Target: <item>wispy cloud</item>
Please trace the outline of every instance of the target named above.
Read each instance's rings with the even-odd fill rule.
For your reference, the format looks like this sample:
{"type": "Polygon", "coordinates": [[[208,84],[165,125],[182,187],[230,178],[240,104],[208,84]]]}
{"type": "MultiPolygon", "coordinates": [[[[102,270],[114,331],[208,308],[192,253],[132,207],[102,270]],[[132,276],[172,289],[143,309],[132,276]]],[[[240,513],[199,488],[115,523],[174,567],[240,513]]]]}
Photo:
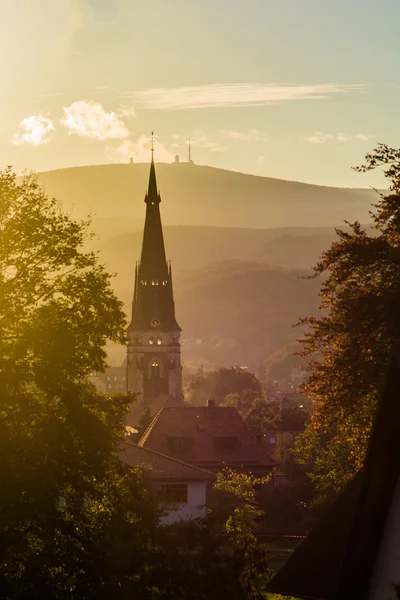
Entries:
{"type": "Polygon", "coordinates": [[[103,141],[109,139],[120,139],[127,138],[129,134],[128,128],[118,115],[114,112],[106,112],[101,104],[90,100],[80,100],[73,103],[64,109],[64,116],[60,122],[68,129],[70,134],[76,134],[80,136],[103,141]]]}
{"type": "Polygon", "coordinates": [[[320,131],[316,131],[313,135],[306,138],[305,139],[306,142],[316,144],[323,144],[331,141],[335,142],[344,143],[355,141],[367,141],[373,137],[372,135],[359,134],[351,135],[346,135],[342,133],[325,133],[320,131]]]}
{"type": "Polygon", "coordinates": [[[323,99],[338,93],[362,91],[365,86],[359,85],[321,84],[317,85],[284,85],[256,83],[252,84],[214,84],[198,86],[175,88],[159,88],[128,92],[123,96],[131,98],[137,108],[154,109],[186,109],[254,105],[265,105],[279,102],[301,100],[314,100],[323,99]]]}
{"type": "MultiPolygon", "coordinates": [[[[151,156],[151,148],[152,140],[151,136],[141,135],[136,141],[131,139],[122,141],[118,146],[112,147],[108,147],[106,151],[109,158],[115,162],[128,162],[132,158],[136,162],[150,162],[151,156]]],[[[164,162],[168,163],[173,162],[175,156],[169,151],[163,143],[162,144],[156,136],[154,139],[154,151],[155,159],[159,162],[164,162]]]]}
{"type": "Polygon", "coordinates": [[[20,123],[16,134],[14,135],[13,140],[14,145],[30,144],[34,146],[38,146],[49,142],[52,133],[55,129],[53,122],[51,119],[43,115],[33,115],[23,119],[20,123]]]}
{"type": "Polygon", "coordinates": [[[221,133],[233,139],[244,141],[267,141],[268,137],[265,132],[263,132],[257,129],[251,129],[246,131],[224,130],[223,129],[221,133]]]}
{"type": "MultiPolygon", "coordinates": [[[[190,137],[191,146],[195,146],[206,150],[213,153],[217,152],[221,152],[227,150],[227,147],[221,146],[218,142],[214,141],[208,139],[208,135],[204,131],[200,130],[195,130],[190,137]]],[[[189,141],[188,139],[185,144],[188,145],[189,141]]]]}

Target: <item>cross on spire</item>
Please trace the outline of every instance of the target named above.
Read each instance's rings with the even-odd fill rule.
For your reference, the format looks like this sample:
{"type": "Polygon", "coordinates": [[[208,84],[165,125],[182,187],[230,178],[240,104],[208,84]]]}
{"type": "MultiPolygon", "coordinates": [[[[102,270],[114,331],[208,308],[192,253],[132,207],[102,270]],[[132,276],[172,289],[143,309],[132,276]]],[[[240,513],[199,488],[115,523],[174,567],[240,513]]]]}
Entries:
{"type": "Polygon", "coordinates": [[[152,157],[152,161],[153,163],[154,153],[154,131],[152,131],[151,138],[151,149],[152,157]]]}

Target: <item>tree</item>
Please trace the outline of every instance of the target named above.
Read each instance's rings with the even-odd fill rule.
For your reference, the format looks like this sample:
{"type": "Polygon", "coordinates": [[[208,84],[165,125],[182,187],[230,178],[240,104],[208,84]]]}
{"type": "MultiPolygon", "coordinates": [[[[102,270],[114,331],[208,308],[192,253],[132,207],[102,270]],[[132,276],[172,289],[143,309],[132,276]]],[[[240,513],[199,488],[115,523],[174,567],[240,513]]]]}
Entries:
{"type": "Polygon", "coordinates": [[[362,465],[370,433],[377,401],[380,395],[393,345],[400,335],[400,151],[381,143],[372,153],[366,155],[366,163],[355,170],[362,172],[386,165],[385,175],[390,181],[389,192],[381,195],[371,214],[374,230],[370,233],[357,222],[349,223],[350,231],[337,230],[339,239],[324,253],[314,269],[315,276],[324,275],[320,293],[322,316],[304,319],[300,322],[309,326],[304,338],[303,355],[310,357],[309,374],[302,391],[314,400],[313,414],[304,434],[299,439],[297,454],[298,460],[309,465],[311,476],[322,495],[330,495],[340,490],[362,465]]]}
{"type": "Polygon", "coordinates": [[[237,575],[246,600],[267,598],[266,587],[270,574],[268,563],[268,552],[266,547],[258,541],[256,536],[257,522],[263,515],[263,511],[259,507],[255,495],[255,486],[265,484],[270,477],[259,478],[236,472],[230,469],[226,469],[218,474],[213,488],[217,491],[230,494],[236,499],[235,505],[232,512],[228,518],[225,526],[229,541],[232,545],[234,554],[239,560],[241,567],[237,575]]]}
{"type": "Polygon", "coordinates": [[[63,598],[85,600],[91,598],[126,597],[127,591],[146,597],[151,559],[151,540],[157,524],[157,512],[140,475],[117,460],[117,448],[124,431],[124,420],[132,398],[125,396],[110,398],[99,393],[87,380],[88,373],[104,369],[106,356],[103,348],[107,340],[124,342],[125,317],[110,285],[110,276],[98,262],[96,255],[83,249],[88,233],[88,221],[76,221],[64,213],[55,199],[48,198],[32,177],[25,177],[20,184],[10,168],[0,173],[0,468],[2,488],[0,518],[0,582],[3,598],[63,598]]]}
{"type": "Polygon", "coordinates": [[[253,373],[236,366],[228,368],[222,367],[214,371],[199,373],[191,377],[188,386],[188,400],[191,404],[198,405],[204,405],[208,399],[215,399],[216,403],[220,404],[228,394],[237,394],[241,397],[249,391],[254,392],[258,395],[262,394],[262,385],[258,378],[253,373]]]}

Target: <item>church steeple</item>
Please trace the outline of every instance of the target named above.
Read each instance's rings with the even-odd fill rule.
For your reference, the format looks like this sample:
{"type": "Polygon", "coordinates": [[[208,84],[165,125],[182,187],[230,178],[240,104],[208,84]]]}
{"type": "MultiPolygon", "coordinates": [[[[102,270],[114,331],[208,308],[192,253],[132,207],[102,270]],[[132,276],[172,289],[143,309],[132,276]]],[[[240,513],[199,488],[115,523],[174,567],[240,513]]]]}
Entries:
{"type": "Polygon", "coordinates": [[[144,330],[154,327],[165,330],[181,331],[175,319],[175,314],[171,273],[167,263],[164,242],[160,211],[161,198],[157,188],[156,173],[153,155],[154,149],[152,144],[152,157],[150,167],[148,190],[145,196],[146,212],[141,255],[141,259],[135,274],[135,287],[136,291],[133,302],[131,329],[137,330],[144,330]]]}
{"type": "Polygon", "coordinates": [[[143,277],[162,280],[166,277],[168,272],[161,219],[160,211],[159,207],[161,200],[157,187],[155,167],[152,149],[152,157],[150,169],[148,189],[145,196],[146,212],[140,266],[140,270],[143,277]]]}
{"type": "Polygon", "coordinates": [[[161,200],[157,187],[156,173],[153,155],[154,151],[154,143],[152,143],[152,154],[147,192],[145,196],[146,212],[141,257],[135,268],[135,283],[132,306],[132,319],[128,329],[127,366],[127,390],[142,396],[137,406],[144,409],[152,404],[156,399],[171,397],[183,401],[182,386],[182,371],[179,339],[181,330],[176,321],[173,292],[171,264],[166,259],[160,211],[161,200]]]}

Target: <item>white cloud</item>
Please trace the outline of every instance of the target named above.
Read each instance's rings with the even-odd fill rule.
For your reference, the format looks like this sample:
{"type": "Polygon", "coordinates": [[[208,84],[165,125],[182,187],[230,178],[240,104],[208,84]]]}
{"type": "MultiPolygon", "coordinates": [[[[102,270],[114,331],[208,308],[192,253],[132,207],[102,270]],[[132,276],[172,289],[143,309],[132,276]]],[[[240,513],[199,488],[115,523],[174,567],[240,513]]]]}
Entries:
{"type": "Polygon", "coordinates": [[[231,130],[230,131],[222,130],[223,134],[233,139],[236,139],[242,141],[266,141],[268,138],[265,132],[263,132],[257,129],[250,129],[250,130],[243,132],[231,130]]]}
{"type": "Polygon", "coordinates": [[[64,108],[64,116],[60,122],[68,129],[70,134],[76,134],[82,137],[86,137],[102,141],[108,139],[122,139],[129,136],[129,132],[124,122],[113,112],[106,112],[101,104],[90,100],[81,100],[72,103],[69,107],[64,108]]]}
{"type": "Polygon", "coordinates": [[[264,166],[265,164],[265,157],[263,156],[259,156],[256,161],[258,166],[264,166]]]}
{"type": "Polygon", "coordinates": [[[330,141],[344,143],[355,141],[366,141],[372,138],[372,135],[359,134],[353,135],[346,135],[342,133],[324,133],[320,131],[316,131],[313,135],[306,138],[305,139],[306,142],[316,144],[323,144],[330,141]]]}
{"type": "MultiPolygon", "coordinates": [[[[192,134],[190,138],[190,143],[192,147],[195,146],[206,150],[210,152],[219,152],[227,150],[227,148],[222,146],[217,142],[209,140],[207,135],[204,131],[200,130],[195,130],[192,134]]],[[[189,139],[186,142],[187,146],[189,143],[189,139]]]]}
{"type": "Polygon", "coordinates": [[[152,109],[188,109],[212,107],[242,106],[249,105],[265,105],[278,102],[298,100],[314,100],[326,98],[333,94],[347,92],[363,91],[364,85],[346,85],[330,84],[308,85],[284,85],[256,83],[254,84],[214,84],[198,86],[175,88],[158,88],[129,92],[124,95],[131,98],[139,108],[152,109]]]}
{"type": "Polygon", "coordinates": [[[33,115],[23,119],[20,123],[16,134],[14,135],[13,140],[14,145],[30,144],[34,146],[38,146],[50,142],[51,133],[56,130],[51,119],[42,115],[33,115]]]}
{"type": "MultiPolygon", "coordinates": [[[[107,147],[107,153],[109,158],[115,162],[129,162],[132,157],[135,162],[150,162],[151,158],[151,148],[152,140],[151,136],[142,135],[135,141],[130,139],[122,141],[117,147],[107,147]]],[[[157,162],[162,162],[169,163],[174,161],[175,155],[170,152],[159,140],[155,135],[154,140],[154,157],[157,162]]]]}
{"type": "Polygon", "coordinates": [[[180,135],[178,134],[173,134],[171,137],[176,140],[180,139],[180,135]]]}
{"type": "Polygon", "coordinates": [[[131,106],[121,105],[120,109],[118,110],[117,115],[119,117],[130,119],[135,119],[136,117],[136,113],[135,109],[131,106]]]}
{"type": "Polygon", "coordinates": [[[354,135],[355,139],[362,141],[368,141],[370,139],[374,137],[371,135],[359,134],[354,135]]]}

